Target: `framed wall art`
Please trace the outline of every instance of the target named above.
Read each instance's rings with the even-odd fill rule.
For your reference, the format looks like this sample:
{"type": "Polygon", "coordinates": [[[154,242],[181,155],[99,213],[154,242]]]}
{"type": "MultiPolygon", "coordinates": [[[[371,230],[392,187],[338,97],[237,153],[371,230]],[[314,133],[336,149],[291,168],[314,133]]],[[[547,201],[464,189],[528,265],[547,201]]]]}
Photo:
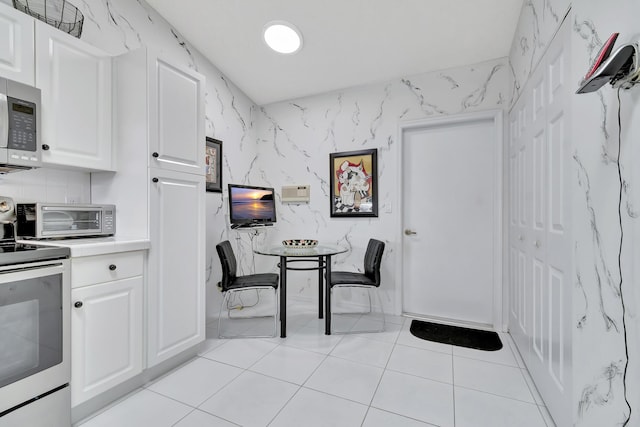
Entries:
{"type": "Polygon", "coordinates": [[[205,158],[205,167],[206,189],[207,192],[222,192],[222,141],[208,137],[206,137],[205,158]]]}
{"type": "Polygon", "coordinates": [[[330,153],[330,217],[378,217],[377,164],[377,148],[359,151],[330,153]]]}

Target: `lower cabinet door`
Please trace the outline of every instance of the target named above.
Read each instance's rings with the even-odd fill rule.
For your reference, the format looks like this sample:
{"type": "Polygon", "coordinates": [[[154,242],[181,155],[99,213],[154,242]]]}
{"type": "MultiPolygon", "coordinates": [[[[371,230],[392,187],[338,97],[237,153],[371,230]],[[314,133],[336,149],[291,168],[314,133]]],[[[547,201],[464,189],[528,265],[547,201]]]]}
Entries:
{"type": "Polygon", "coordinates": [[[143,276],[136,276],[131,278],[72,289],[72,317],[71,321],[72,331],[72,378],[71,383],[72,407],[81,403],[142,372],[143,362],[143,276]]]}
{"type": "Polygon", "coordinates": [[[204,298],[205,282],[204,254],[205,250],[205,177],[200,175],[150,168],[150,233],[151,247],[148,254],[149,270],[147,290],[148,324],[148,355],[147,366],[150,367],[170,358],[202,342],[205,337],[205,302],[204,298]]]}

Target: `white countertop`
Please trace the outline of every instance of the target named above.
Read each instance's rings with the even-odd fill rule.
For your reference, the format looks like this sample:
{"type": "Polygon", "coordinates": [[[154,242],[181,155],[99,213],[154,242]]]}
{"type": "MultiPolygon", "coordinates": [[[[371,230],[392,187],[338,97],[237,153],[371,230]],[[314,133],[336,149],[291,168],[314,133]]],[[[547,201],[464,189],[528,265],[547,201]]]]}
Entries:
{"type": "Polygon", "coordinates": [[[66,247],[70,249],[71,253],[71,257],[80,257],[141,250],[145,250],[150,248],[150,242],[148,239],[117,237],[101,237],[97,238],[66,239],[54,240],[19,240],[18,243],[25,243],[37,245],[66,247]]]}

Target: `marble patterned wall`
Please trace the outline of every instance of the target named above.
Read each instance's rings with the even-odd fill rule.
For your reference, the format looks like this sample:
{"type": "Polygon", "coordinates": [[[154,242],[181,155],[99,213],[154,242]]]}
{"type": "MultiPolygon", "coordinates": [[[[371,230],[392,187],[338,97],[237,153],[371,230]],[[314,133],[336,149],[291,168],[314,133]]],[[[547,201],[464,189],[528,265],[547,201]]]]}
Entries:
{"type": "MultiPolygon", "coordinates": [[[[143,0],[72,0],[71,3],[78,7],[85,17],[81,39],[114,56],[146,46],[152,47],[177,64],[197,70],[206,77],[206,135],[223,141],[223,182],[246,181],[257,152],[255,122],[258,113],[255,104],[212,64],[197,51],[153,9],[143,0]]],[[[19,200],[59,202],[90,202],[90,174],[86,173],[43,168],[36,170],[17,172],[0,177],[0,194],[12,196],[19,200]]],[[[225,212],[226,206],[221,193],[207,193],[207,312],[210,317],[217,316],[219,294],[214,286],[220,276],[219,263],[214,246],[226,236],[225,212]]],[[[0,0],[11,8],[11,0],[0,0]]]]}
{"type": "Polygon", "coordinates": [[[569,8],[571,0],[524,0],[520,18],[512,44],[509,57],[512,76],[510,91],[510,101],[514,103],[535,67],[543,55],[569,8]]]}
{"type": "MultiPolygon", "coordinates": [[[[262,106],[258,114],[259,156],[258,170],[252,176],[256,184],[277,187],[295,184],[311,184],[311,199],[309,204],[282,204],[278,206],[278,223],[274,230],[270,230],[266,240],[277,242],[284,238],[319,238],[326,242],[343,245],[351,249],[347,254],[336,256],[336,268],[362,271],[363,257],[369,237],[373,237],[387,242],[382,267],[382,288],[386,312],[399,313],[400,307],[396,294],[400,285],[396,280],[400,261],[397,256],[402,241],[400,231],[401,209],[399,198],[400,160],[399,122],[490,109],[504,109],[508,104],[508,82],[510,73],[507,60],[504,58],[469,66],[406,77],[381,84],[351,88],[336,92],[262,106]],[[378,149],[379,213],[378,218],[331,218],[329,196],[329,153],[367,149],[378,149]]],[[[297,274],[289,282],[293,294],[306,298],[316,298],[316,274],[297,274]]],[[[353,295],[353,302],[357,304],[357,295],[353,295]]]]}
{"type": "MultiPolygon", "coordinates": [[[[640,178],[634,163],[640,158],[640,88],[621,92],[619,104],[617,91],[608,85],[595,93],[574,96],[572,100],[573,182],[574,278],[573,307],[573,417],[575,426],[640,426],[640,326],[639,322],[640,294],[638,283],[640,276],[640,223],[640,190],[636,184],[640,178]]],[[[636,19],[640,12],[640,3],[636,0],[617,0],[613,2],[574,1],[568,23],[572,29],[572,71],[576,87],[605,40],[614,32],[621,32],[617,45],[640,40],[640,32],[636,19]]],[[[511,91],[515,99],[553,36],[569,3],[565,0],[526,0],[510,55],[513,73],[511,91]]]]}
{"type": "MultiPolygon", "coordinates": [[[[640,88],[620,92],[620,104],[617,91],[607,84],[596,93],[576,95],[572,104],[574,123],[574,167],[577,175],[574,209],[576,280],[574,299],[574,373],[574,396],[577,425],[593,426],[616,425],[640,425],[640,332],[638,320],[638,282],[639,278],[638,255],[640,226],[638,222],[640,189],[636,188],[638,175],[634,171],[640,148],[640,88]]],[[[640,40],[640,29],[637,22],[640,11],[640,4],[635,0],[618,0],[610,3],[592,2],[576,2],[573,11],[573,73],[578,81],[582,77],[601,46],[614,31],[620,33],[617,45],[640,40]]]]}

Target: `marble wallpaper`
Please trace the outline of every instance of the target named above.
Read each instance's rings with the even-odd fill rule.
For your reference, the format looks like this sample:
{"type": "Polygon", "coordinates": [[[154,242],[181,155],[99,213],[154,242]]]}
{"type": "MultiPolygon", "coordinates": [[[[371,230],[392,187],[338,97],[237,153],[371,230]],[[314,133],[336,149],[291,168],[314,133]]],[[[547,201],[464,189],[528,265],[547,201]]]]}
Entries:
{"type": "MultiPolygon", "coordinates": [[[[638,175],[633,164],[640,154],[640,88],[619,93],[608,84],[596,93],[572,96],[573,185],[574,276],[573,309],[573,398],[572,417],[576,426],[640,426],[640,325],[638,321],[640,265],[638,261],[640,236],[638,175]]],[[[572,71],[576,87],[605,40],[614,32],[619,32],[618,45],[640,40],[636,18],[640,12],[640,3],[635,0],[618,0],[613,2],[581,1],[573,4],[568,23],[572,29],[572,71]]],[[[513,103],[559,25],[569,4],[567,0],[525,0],[510,58],[512,69],[511,95],[513,103]]]]}
{"type": "Polygon", "coordinates": [[[564,18],[570,6],[571,0],[524,0],[520,18],[512,44],[509,59],[512,75],[510,86],[510,96],[511,106],[517,100],[524,85],[542,56],[564,18]]]}
{"type": "MultiPolygon", "coordinates": [[[[634,160],[640,152],[638,133],[640,129],[640,88],[620,92],[607,85],[595,93],[575,96],[572,106],[575,125],[573,130],[576,179],[574,207],[576,287],[574,297],[574,372],[575,425],[586,426],[623,425],[627,426],[640,425],[640,332],[638,318],[638,247],[640,226],[638,204],[640,190],[636,187],[637,175],[634,171],[634,160]]],[[[640,34],[636,18],[640,12],[640,3],[634,0],[619,0],[609,4],[591,1],[575,3],[573,10],[573,73],[578,81],[582,77],[603,43],[614,32],[620,32],[617,45],[640,40],[640,34]]]]}
{"type": "MultiPolygon", "coordinates": [[[[396,269],[400,267],[397,255],[402,240],[400,235],[401,208],[398,194],[400,189],[398,125],[404,121],[489,109],[502,109],[507,107],[509,68],[505,58],[479,64],[407,77],[381,84],[351,88],[341,91],[262,106],[258,114],[259,158],[258,169],[251,178],[262,184],[278,188],[283,185],[311,184],[311,199],[309,204],[282,204],[278,206],[278,224],[269,233],[268,239],[276,242],[284,238],[320,238],[324,241],[346,246],[351,250],[346,254],[337,256],[334,268],[362,271],[364,253],[369,238],[374,237],[387,243],[382,265],[382,289],[386,313],[399,313],[400,307],[396,295],[399,285],[396,281],[396,269]],[[329,212],[329,153],[367,149],[378,149],[379,213],[378,218],[331,218],[329,212]]],[[[290,293],[306,298],[317,298],[317,274],[302,274],[290,275],[290,293]]],[[[357,294],[352,301],[357,304],[357,294]]]]}

